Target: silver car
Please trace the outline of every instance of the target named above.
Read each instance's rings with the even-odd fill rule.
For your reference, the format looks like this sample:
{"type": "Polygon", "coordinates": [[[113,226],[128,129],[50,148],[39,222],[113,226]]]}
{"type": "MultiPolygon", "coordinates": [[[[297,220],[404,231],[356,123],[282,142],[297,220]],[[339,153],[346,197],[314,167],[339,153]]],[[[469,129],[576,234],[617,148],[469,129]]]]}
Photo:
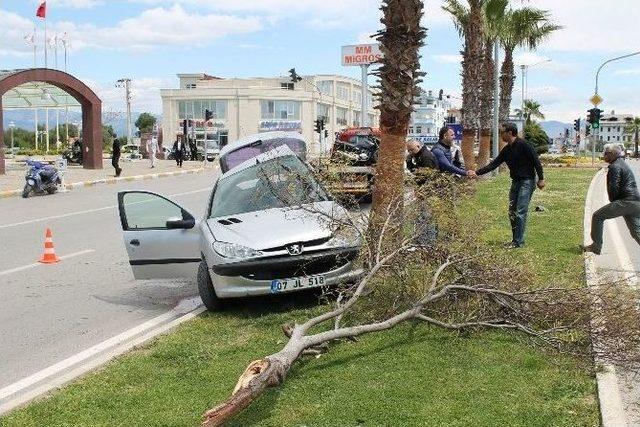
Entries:
{"type": "Polygon", "coordinates": [[[219,157],[223,174],[214,185],[204,218],[198,221],[186,210],[165,197],[145,191],[125,191],[118,194],[119,209],[125,244],[135,279],[174,278],[191,278],[197,270],[197,282],[200,295],[209,311],[219,308],[222,300],[228,298],[279,293],[330,285],[353,280],[361,273],[356,264],[360,243],[360,236],[344,208],[335,202],[314,177],[309,167],[300,157],[304,150],[304,142],[294,135],[273,133],[239,141],[224,148],[219,157]]]}

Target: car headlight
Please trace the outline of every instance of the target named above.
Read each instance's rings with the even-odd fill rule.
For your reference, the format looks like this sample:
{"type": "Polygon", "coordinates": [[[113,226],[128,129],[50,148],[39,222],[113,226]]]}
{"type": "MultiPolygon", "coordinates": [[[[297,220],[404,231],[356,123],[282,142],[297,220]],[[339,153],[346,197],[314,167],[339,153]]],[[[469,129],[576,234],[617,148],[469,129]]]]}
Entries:
{"type": "Polygon", "coordinates": [[[220,255],[226,258],[245,259],[257,257],[262,255],[262,252],[255,250],[251,248],[236,244],[218,241],[215,241],[212,246],[215,251],[220,255]]]}
{"type": "Polygon", "coordinates": [[[368,153],[364,152],[360,152],[358,156],[360,160],[367,160],[369,157],[368,153]]]}
{"type": "Polygon", "coordinates": [[[335,231],[332,238],[327,243],[328,246],[335,247],[350,247],[359,246],[360,242],[360,235],[358,231],[355,226],[348,226],[346,227],[342,227],[335,231]]]}

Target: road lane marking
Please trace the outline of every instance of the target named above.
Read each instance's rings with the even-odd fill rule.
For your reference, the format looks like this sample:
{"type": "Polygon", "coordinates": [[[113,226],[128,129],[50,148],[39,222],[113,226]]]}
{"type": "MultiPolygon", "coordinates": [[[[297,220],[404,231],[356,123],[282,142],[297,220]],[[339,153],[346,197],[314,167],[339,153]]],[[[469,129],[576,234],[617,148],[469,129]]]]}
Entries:
{"type": "MultiPolygon", "coordinates": [[[[2,276],[22,271],[44,265],[38,262],[31,264],[11,269],[2,271],[0,271],[0,276],[2,276]]],[[[78,252],[72,253],[64,256],[60,256],[59,259],[62,260],[68,259],[86,254],[96,252],[92,249],[85,250],[78,252]]]]}
{"type": "MultiPolygon", "coordinates": [[[[98,212],[106,210],[115,209],[119,206],[117,205],[110,206],[81,211],[73,212],[65,214],[58,215],[46,217],[4,225],[0,225],[0,229],[9,228],[24,225],[69,217],[74,216],[98,212]]],[[[191,191],[172,194],[168,195],[168,197],[175,197],[187,195],[194,194],[206,191],[211,191],[212,187],[207,187],[200,189],[191,191]]]]}
{"type": "Polygon", "coordinates": [[[19,405],[24,403],[37,396],[63,384],[160,334],[165,332],[185,321],[193,318],[206,310],[198,296],[188,299],[182,300],[177,306],[168,312],[152,319],[113,337],[14,383],[0,389],[0,415],[19,405]],[[60,373],[60,375],[34,390],[29,391],[30,388],[47,379],[60,373]],[[11,396],[26,391],[24,395],[15,398],[11,396]],[[74,366],[86,362],[81,366],[74,368],[74,366]],[[13,399],[10,401],[6,401],[8,397],[13,399]],[[73,370],[65,374],[69,369],[73,370]]]}

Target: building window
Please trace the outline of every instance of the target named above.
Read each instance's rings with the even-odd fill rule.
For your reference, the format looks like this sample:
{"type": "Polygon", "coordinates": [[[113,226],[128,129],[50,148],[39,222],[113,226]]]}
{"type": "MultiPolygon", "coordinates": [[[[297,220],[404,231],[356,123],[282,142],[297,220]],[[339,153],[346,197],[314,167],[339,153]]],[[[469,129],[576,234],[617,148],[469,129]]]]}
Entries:
{"type": "Polygon", "coordinates": [[[350,99],[350,90],[349,85],[344,84],[342,83],[338,83],[337,86],[336,90],[336,94],[337,98],[342,100],[349,101],[350,99]]]}
{"type": "Polygon", "coordinates": [[[285,120],[300,120],[300,101],[261,100],[261,118],[264,120],[272,119],[285,120]]]}
{"type": "Polygon", "coordinates": [[[352,100],[355,104],[360,105],[361,105],[362,101],[362,94],[361,90],[353,90],[352,93],[352,100]]]}
{"type": "Polygon", "coordinates": [[[328,105],[322,104],[318,104],[317,109],[317,119],[324,119],[325,123],[330,123],[330,108],[332,108],[328,105]]]}
{"type": "Polygon", "coordinates": [[[320,81],[317,83],[317,87],[320,92],[321,93],[327,95],[333,95],[333,81],[320,81]]]}
{"type": "Polygon", "coordinates": [[[196,89],[196,84],[194,83],[190,83],[186,84],[185,88],[189,90],[194,89],[196,89]]]}
{"type": "Polygon", "coordinates": [[[610,136],[607,136],[607,142],[610,142],[610,136]]]}
{"type": "Polygon", "coordinates": [[[280,84],[282,90],[283,89],[290,90],[294,90],[295,88],[294,83],[290,82],[284,82],[280,84]]]}
{"type": "Polygon", "coordinates": [[[342,126],[347,126],[348,124],[348,118],[347,120],[348,111],[347,109],[338,107],[336,110],[336,121],[337,125],[342,126]]]}
{"type": "Polygon", "coordinates": [[[352,112],[353,116],[353,126],[358,127],[360,126],[361,122],[361,113],[358,111],[354,111],[352,112]]]}
{"type": "Polygon", "coordinates": [[[179,119],[204,119],[206,109],[210,110],[213,114],[213,119],[217,119],[222,120],[226,119],[227,113],[227,100],[188,100],[184,101],[178,101],[178,111],[179,119]]]}

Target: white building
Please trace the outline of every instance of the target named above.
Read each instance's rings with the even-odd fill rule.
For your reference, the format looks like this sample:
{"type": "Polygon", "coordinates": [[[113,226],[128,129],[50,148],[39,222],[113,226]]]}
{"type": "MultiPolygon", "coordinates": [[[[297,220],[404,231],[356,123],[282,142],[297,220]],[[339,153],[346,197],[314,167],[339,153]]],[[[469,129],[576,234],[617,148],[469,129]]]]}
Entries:
{"type": "Polygon", "coordinates": [[[422,90],[415,106],[415,111],[412,113],[409,131],[409,137],[437,137],[440,128],[444,126],[448,112],[451,107],[450,102],[445,98],[441,99],[433,94],[431,90],[426,91],[422,90]]]}
{"type": "Polygon", "coordinates": [[[598,136],[599,140],[605,143],[614,142],[629,143],[633,141],[633,135],[625,134],[624,129],[628,122],[633,120],[634,116],[631,114],[616,114],[615,111],[611,111],[611,114],[602,114],[600,121],[600,128],[596,131],[598,136]]]}
{"type": "MultiPolygon", "coordinates": [[[[314,129],[314,123],[317,118],[324,118],[331,142],[336,131],[351,126],[362,126],[361,86],[359,81],[346,77],[334,75],[305,76],[300,82],[293,84],[289,76],[266,78],[218,78],[203,74],[179,74],[180,85],[179,89],[161,89],[163,108],[163,133],[166,139],[175,140],[176,135],[182,134],[182,122],[185,118],[194,120],[197,140],[204,140],[206,129],[207,139],[219,141],[222,145],[250,134],[272,130],[287,130],[300,131],[310,143],[309,150],[314,153],[320,152],[319,136],[314,129]],[[207,109],[214,114],[205,129],[204,116],[207,109]]],[[[368,114],[368,126],[378,127],[379,112],[370,107],[368,114]]],[[[369,91],[369,106],[372,106],[373,91],[369,91]]],[[[328,142],[321,147],[326,152],[332,143],[328,142]]]]}

